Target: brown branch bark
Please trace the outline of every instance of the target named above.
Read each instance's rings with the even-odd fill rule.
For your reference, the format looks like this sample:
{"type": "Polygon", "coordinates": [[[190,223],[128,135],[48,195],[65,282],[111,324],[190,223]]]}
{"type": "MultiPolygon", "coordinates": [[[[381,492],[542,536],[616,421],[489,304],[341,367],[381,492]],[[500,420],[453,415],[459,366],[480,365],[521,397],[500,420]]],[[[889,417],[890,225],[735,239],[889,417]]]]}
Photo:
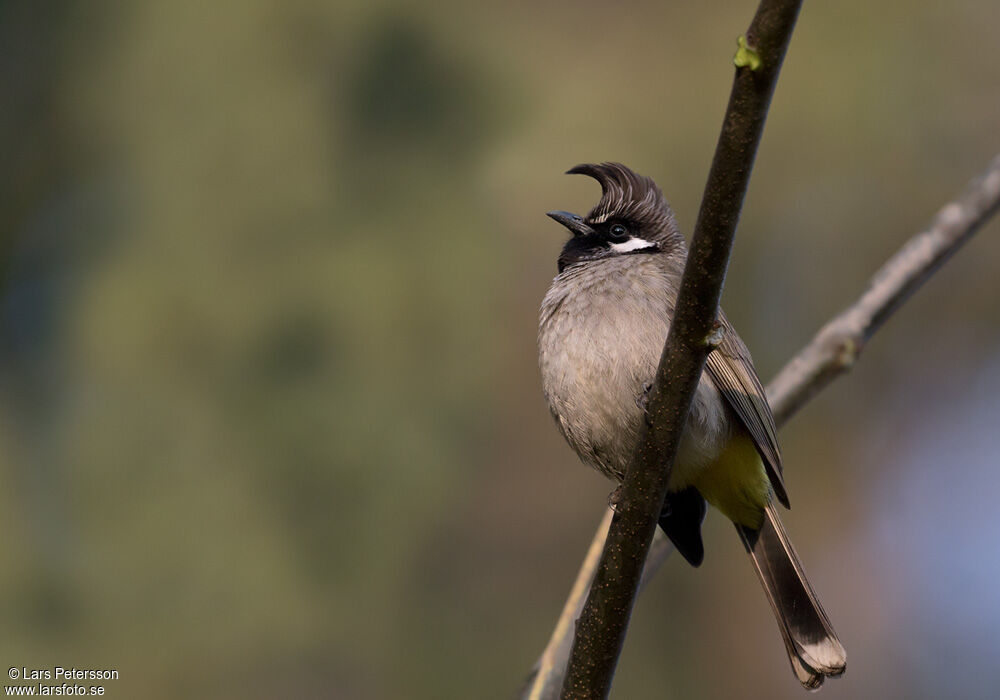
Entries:
{"type": "Polygon", "coordinates": [[[647,418],[621,488],[619,500],[587,598],[577,624],[561,695],[565,699],[602,698],[608,697],[649,548],[654,535],[680,438],[706,358],[716,344],[718,307],[739,215],[774,89],[802,0],[762,0],[742,44],[742,64],[737,69],[727,110],[707,182],[677,300],[676,310],[647,403],[647,418]]]}
{"type": "MultiPolygon", "coordinates": [[[[779,427],[831,382],[851,368],[865,344],[893,313],[953,255],[1000,207],[1000,157],[999,153],[983,173],[969,183],[962,195],[940,209],[927,228],[914,236],[877,271],[868,287],[858,300],[825,325],[779,372],[767,387],[767,395],[779,427]]],[[[592,555],[588,557],[581,568],[556,628],[521,696],[523,700],[554,700],[561,686],[570,649],[572,623],[579,615],[597,563],[592,555]]],[[[666,537],[658,536],[654,541],[645,563],[641,585],[645,585],[674,550],[666,537]]],[[[590,548],[603,546],[611,518],[608,510],[590,548]]]]}

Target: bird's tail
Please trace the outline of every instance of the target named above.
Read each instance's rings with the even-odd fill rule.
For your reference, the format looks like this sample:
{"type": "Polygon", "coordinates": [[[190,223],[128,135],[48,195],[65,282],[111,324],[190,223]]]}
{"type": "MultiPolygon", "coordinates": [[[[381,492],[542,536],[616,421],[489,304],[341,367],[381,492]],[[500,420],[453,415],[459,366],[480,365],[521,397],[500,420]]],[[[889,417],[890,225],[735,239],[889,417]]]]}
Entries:
{"type": "Polygon", "coordinates": [[[803,568],[772,504],[768,504],[763,525],[758,531],[737,525],[737,529],[748,552],[775,614],[795,675],[803,686],[811,690],[818,688],[828,676],[840,676],[846,668],[846,653],[806,578],[803,568]]]}

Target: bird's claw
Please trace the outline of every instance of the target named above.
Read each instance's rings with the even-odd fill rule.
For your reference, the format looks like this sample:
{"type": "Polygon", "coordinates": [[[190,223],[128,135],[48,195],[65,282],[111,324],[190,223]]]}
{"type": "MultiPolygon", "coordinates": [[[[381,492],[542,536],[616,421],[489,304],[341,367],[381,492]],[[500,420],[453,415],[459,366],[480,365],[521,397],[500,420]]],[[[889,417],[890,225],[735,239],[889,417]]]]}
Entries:
{"type": "Polygon", "coordinates": [[[647,408],[650,393],[653,386],[653,382],[645,382],[641,393],[636,397],[635,401],[638,408],[645,412],[647,408]]]}
{"type": "Polygon", "coordinates": [[[617,513],[618,511],[618,506],[621,498],[622,486],[618,485],[608,496],[608,507],[613,511],[617,513]]]}

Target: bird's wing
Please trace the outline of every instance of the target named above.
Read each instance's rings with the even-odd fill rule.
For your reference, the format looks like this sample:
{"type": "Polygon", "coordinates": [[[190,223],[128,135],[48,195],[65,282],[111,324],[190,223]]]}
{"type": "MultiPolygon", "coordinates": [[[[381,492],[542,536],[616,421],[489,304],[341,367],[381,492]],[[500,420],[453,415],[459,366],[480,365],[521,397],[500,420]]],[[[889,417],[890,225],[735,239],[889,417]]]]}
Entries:
{"type": "Polygon", "coordinates": [[[764,391],[756,372],[749,351],[720,309],[719,318],[723,332],[723,337],[718,347],[708,355],[706,369],[719,390],[728,401],[752,437],[763,459],[767,474],[778,500],[788,508],[789,503],[782,476],[781,458],[773,416],[764,391]]]}

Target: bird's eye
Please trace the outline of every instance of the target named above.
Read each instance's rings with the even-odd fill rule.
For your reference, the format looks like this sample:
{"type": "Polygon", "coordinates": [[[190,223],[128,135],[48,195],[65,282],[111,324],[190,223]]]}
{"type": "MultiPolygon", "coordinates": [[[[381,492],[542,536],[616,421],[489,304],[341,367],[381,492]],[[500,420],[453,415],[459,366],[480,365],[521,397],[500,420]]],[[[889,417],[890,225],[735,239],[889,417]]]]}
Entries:
{"type": "Polygon", "coordinates": [[[623,225],[619,223],[616,223],[609,228],[609,236],[614,239],[619,240],[623,240],[628,237],[628,229],[623,225]]]}

